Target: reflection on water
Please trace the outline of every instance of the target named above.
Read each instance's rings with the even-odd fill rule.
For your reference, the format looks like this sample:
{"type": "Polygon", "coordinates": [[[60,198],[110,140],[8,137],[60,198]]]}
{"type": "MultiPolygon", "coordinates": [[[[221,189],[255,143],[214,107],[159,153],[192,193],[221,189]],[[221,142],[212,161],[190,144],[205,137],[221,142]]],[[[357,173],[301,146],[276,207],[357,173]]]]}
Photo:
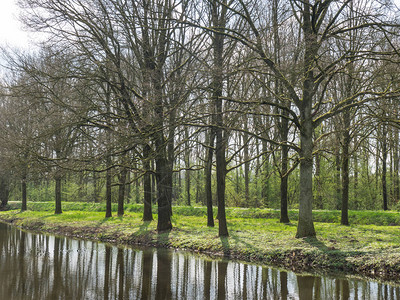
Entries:
{"type": "Polygon", "coordinates": [[[327,278],[312,276],[297,276],[293,273],[257,266],[228,261],[208,260],[195,255],[167,250],[136,250],[113,247],[104,244],[58,237],[27,233],[0,223],[0,299],[166,299],[375,299],[400,299],[400,288],[368,281],[327,278]]]}

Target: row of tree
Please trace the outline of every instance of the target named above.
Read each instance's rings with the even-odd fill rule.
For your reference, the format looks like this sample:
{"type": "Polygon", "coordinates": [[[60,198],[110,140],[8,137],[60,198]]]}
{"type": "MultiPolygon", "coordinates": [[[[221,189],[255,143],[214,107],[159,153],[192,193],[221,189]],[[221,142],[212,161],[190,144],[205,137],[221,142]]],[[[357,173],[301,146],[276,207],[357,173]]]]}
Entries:
{"type": "Polygon", "coordinates": [[[23,20],[28,26],[46,35],[46,41],[33,53],[3,50],[7,66],[2,86],[0,114],[2,170],[0,196],[5,204],[12,182],[21,182],[22,209],[26,209],[27,187],[48,184],[50,177],[55,183],[56,213],[61,213],[62,184],[71,181],[78,182],[80,195],[90,179],[94,201],[99,201],[104,181],[107,207],[106,217],[111,216],[113,186],[118,186],[118,214],[123,215],[123,203],[134,186],[136,199],[144,198],[144,220],[152,220],[152,201],[158,202],[158,231],[171,229],[172,201],[184,197],[190,206],[193,197],[208,207],[208,226],[214,226],[213,195],[218,208],[219,236],[228,236],[224,201],[247,206],[272,206],[274,195],[280,195],[281,222],[288,222],[288,202],[299,209],[297,237],[315,236],[312,208],[341,208],[343,224],[347,224],[350,190],[354,193],[352,208],[371,208],[382,192],[384,210],[388,208],[388,194],[393,204],[399,200],[399,142],[398,115],[399,83],[396,67],[399,61],[398,45],[399,21],[394,4],[389,1],[311,0],[278,1],[229,0],[147,0],[135,1],[113,0],[56,0],[52,1],[20,0],[24,13],[23,20]],[[232,201],[232,193],[226,196],[227,188],[240,198],[232,201]],[[194,195],[193,179],[197,182],[194,195]]]}

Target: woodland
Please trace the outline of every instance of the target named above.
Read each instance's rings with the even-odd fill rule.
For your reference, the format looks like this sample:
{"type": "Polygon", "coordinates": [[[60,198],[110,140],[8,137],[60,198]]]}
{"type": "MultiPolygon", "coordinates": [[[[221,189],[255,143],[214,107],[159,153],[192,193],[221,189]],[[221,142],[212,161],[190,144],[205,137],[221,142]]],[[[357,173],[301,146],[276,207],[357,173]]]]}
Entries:
{"type": "Polygon", "coordinates": [[[313,218],[314,210],[340,210],[341,225],[350,225],[349,210],[396,210],[400,208],[399,148],[400,46],[400,10],[391,0],[192,0],[51,0],[19,0],[25,26],[45,38],[31,51],[1,48],[3,70],[0,87],[0,196],[2,210],[8,208],[8,201],[21,201],[21,210],[26,210],[28,201],[55,201],[55,214],[61,214],[64,202],[100,202],[106,204],[105,218],[112,216],[112,204],[117,203],[117,215],[123,216],[125,203],[142,203],[143,221],[150,221],[157,214],[157,232],[171,230],[174,206],[207,206],[207,226],[217,225],[219,237],[229,236],[225,207],[270,208],[279,209],[281,223],[290,223],[288,209],[298,209],[297,238],[316,236],[313,218]]]}

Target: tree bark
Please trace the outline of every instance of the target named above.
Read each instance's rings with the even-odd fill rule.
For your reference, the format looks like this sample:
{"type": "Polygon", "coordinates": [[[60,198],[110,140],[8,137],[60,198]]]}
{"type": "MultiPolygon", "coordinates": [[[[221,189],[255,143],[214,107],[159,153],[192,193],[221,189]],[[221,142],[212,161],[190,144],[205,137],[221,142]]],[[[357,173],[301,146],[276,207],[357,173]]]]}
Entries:
{"type": "Polygon", "coordinates": [[[60,175],[56,175],[55,180],[55,214],[61,214],[62,212],[61,201],[62,195],[61,197],[62,179],[60,175]]]}
{"type": "Polygon", "coordinates": [[[248,133],[246,132],[248,129],[248,124],[247,114],[243,117],[245,118],[244,123],[244,127],[245,133],[244,131],[243,137],[244,149],[243,147],[244,154],[243,158],[244,160],[244,177],[245,193],[245,197],[246,207],[250,207],[250,194],[249,190],[250,174],[249,152],[249,144],[248,146],[249,140],[248,133]]]}
{"type": "MultiPolygon", "coordinates": [[[[348,215],[349,197],[349,187],[350,183],[349,174],[349,152],[351,139],[350,132],[351,120],[350,107],[343,112],[343,132],[342,155],[342,194],[341,217],[341,225],[349,225],[348,215]]],[[[347,80],[345,88],[346,97],[350,97],[352,93],[352,79],[353,67],[352,62],[349,62],[348,69],[349,74],[347,80]]]]}
{"type": "Polygon", "coordinates": [[[266,207],[270,207],[270,195],[269,197],[270,191],[270,185],[269,174],[270,170],[269,159],[269,155],[267,152],[268,150],[267,143],[264,139],[262,142],[263,153],[263,161],[262,182],[262,191],[261,191],[263,202],[266,207]]]}
{"type": "Polygon", "coordinates": [[[158,201],[158,222],[157,228],[158,232],[172,229],[171,217],[172,183],[172,171],[170,167],[167,155],[167,144],[164,135],[164,106],[162,94],[162,73],[160,69],[153,69],[154,73],[152,78],[155,94],[154,112],[156,120],[155,123],[155,132],[153,135],[156,152],[155,154],[156,174],[156,178],[158,201]]]}
{"type": "Polygon", "coordinates": [[[188,140],[189,138],[188,134],[188,130],[186,127],[185,132],[185,140],[186,138],[185,145],[185,169],[186,167],[185,173],[186,189],[187,201],[187,205],[190,206],[191,206],[191,197],[190,193],[191,189],[191,183],[190,165],[190,152],[188,140]]]}
{"type": "Polygon", "coordinates": [[[308,237],[314,237],[316,234],[314,227],[312,215],[313,190],[312,187],[313,155],[313,131],[314,131],[312,115],[312,103],[315,92],[314,89],[314,76],[313,72],[314,66],[314,60],[318,52],[318,48],[317,37],[312,28],[311,19],[311,7],[307,0],[304,3],[304,14],[303,12],[304,22],[303,28],[305,43],[304,67],[303,98],[300,107],[300,124],[302,124],[300,131],[300,188],[299,211],[299,218],[296,236],[297,238],[308,237]]]}
{"type": "Polygon", "coordinates": [[[111,159],[108,154],[107,160],[106,181],[106,212],[105,217],[107,218],[112,217],[112,183],[111,164],[111,159]]]}
{"type": "Polygon", "coordinates": [[[93,198],[95,203],[99,203],[100,202],[99,197],[98,184],[99,186],[98,182],[98,178],[97,173],[96,171],[93,171],[93,198]]]}
{"type": "Polygon", "coordinates": [[[341,167],[340,150],[339,146],[340,142],[338,137],[337,141],[335,157],[335,162],[336,172],[335,176],[336,184],[336,208],[338,211],[341,207],[341,167]]]}
{"type": "Polygon", "coordinates": [[[393,160],[393,165],[394,177],[393,182],[394,180],[394,199],[397,203],[400,199],[400,189],[399,168],[399,132],[397,128],[393,128],[394,134],[394,146],[393,153],[394,151],[393,160]]]}
{"type": "MultiPolygon", "coordinates": [[[[288,215],[288,153],[289,149],[286,143],[288,138],[289,124],[288,120],[289,114],[287,110],[281,109],[280,113],[282,116],[278,120],[279,136],[281,144],[282,142],[281,148],[280,193],[280,205],[281,209],[280,214],[280,223],[289,223],[290,221],[288,215]]],[[[274,48],[274,60],[278,66],[281,64],[280,59],[280,53],[281,47],[279,33],[278,8],[279,5],[278,0],[273,0],[272,3],[273,32],[274,48]]],[[[281,84],[278,78],[276,76],[275,81],[275,90],[274,92],[277,98],[276,102],[284,106],[290,106],[290,102],[289,104],[279,99],[279,95],[283,93],[281,84]]]]}
{"type": "Polygon", "coordinates": [[[349,121],[350,116],[347,110],[344,114],[344,125],[345,127],[343,136],[342,157],[342,194],[341,217],[341,225],[349,225],[348,214],[349,190],[349,155],[350,139],[350,135],[348,126],[350,125],[350,119],[349,121]]]}
{"type": "Polygon", "coordinates": [[[153,220],[152,209],[152,187],[150,169],[150,154],[151,150],[150,146],[146,144],[143,149],[143,166],[145,174],[143,176],[144,204],[143,221],[151,221],[153,220]]]}
{"type": "Polygon", "coordinates": [[[6,176],[2,174],[0,177],[0,210],[3,210],[7,208],[9,197],[9,180],[6,176]]]}
{"type": "MultiPolygon", "coordinates": [[[[225,148],[224,132],[223,128],[224,124],[223,117],[223,102],[222,98],[223,82],[223,62],[224,40],[224,34],[215,30],[213,37],[213,46],[214,66],[212,84],[213,100],[215,108],[216,118],[216,126],[215,130],[216,136],[216,165],[217,187],[218,214],[219,226],[219,236],[228,236],[228,232],[226,220],[225,205],[225,187],[226,171],[225,148]]],[[[219,30],[225,26],[226,6],[220,5],[219,1],[212,1],[212,25],[219,30]]]]}
{"type": "Polygon", "coordinates": [[[321,157],[318,151],[315,156],[315,171],[316,191],[316,205],[317,209],[323,209],[322,189],[321,172],[321,157]]]}
{"type": "Polygon", "coordinates": [[[312,213],[312,201],[313,197],[312,182],[313,158],[312,153],[313,146],[312,129],[312,120],[308,117],[303,119],[303,126],[301,134],[301,142],[300,165],[300,188],[299,211],[299,218],[296,236],[297,238],[308,237],[312,237],[316,235],[313,222],[312,213]]]}
{"type": "Polygon", "coordinates": [[[26,211],[27,209],[27,186],[26,182],[27,178],[26,174],[23,174],[22,179],[21,186],[22,198],[21,211],[26,211]]]}
{"type": "Polygon", "coordinates": [[[355,209],[359,209],[360,207],[360,200],[356,196],[358,193],[358,181],[359,169],[357,153],[355,153],[354,156],[354,177],[353,194],[355,195],[354,199],[355,209]]]}
{"type": "Polygon", "coordinates": [[[130,203],[131,199],[131,189],[132,191],[131,182],[131,170],[127,170],[125,186],[125,195],[126,203],[130,203]]]}
{"type": "MultiPolygon", "coordinates": [[[[218,210],[219,232],[219,236],[229,236],[228,232],[226,220],[225,205],[225,186],[226,172],[225,149],[225,142],[222,136],[222,130],[217,129],[216,136],[216,165],[217,187],[218,210]]],[[[218,123],[218,117],[217,115],[217,125],[218,123]]],[[[216,111],[219,111],[218,107],[216,111]]]]}
{"type": "Polygon", "coordinates": [[[212,194],[212,164],[214,148],[215,132],[215,130],[213,126],[212,126],[209,131],[209,143],[207,151],[206,163],[205,168],[205,186],[206,194],[207,216],[207,226],[210,227],[214,227],[213,211],[212,194]]]}
{"type": "Polygon", "coordinates": [[[170,211],[171,201],[170,203],[171,197],[171,188],[168,184],[167,179],[168,181],[168,165],[167,161],[164,156],[160,155],[160,156],[156,158],[156,178],[157,184],[158,206],[158,222],[157,229],[159,232],[168,230],[172,229],[172,224],[170,218],[171,214],[170,211]]]}
{"type": "Polygon", "coordinates": [[[280,214],[280,223],[289,223],[290,221],[288,214],[288,173],[288,155],[289,149],[285,142],[287,141],[288,133],[288,120],[284,118],[281,122],[281,140],[284,144],[281,147],[281,158],[282,162],[281,171],[280,194],[281,209],[280,214]]]}
{"type": "Polygon", "coordinates": [[[382,125],[382,186],[383,206],[383,210],[388,210],[388,206],[387,187],[387,138],[387,130],[386,125],[382,125]]]}
{"type": "Polygon", "coordinates": [[[125,195],[126,179],[128,171],[126,167],[122,167],[120,175],[119,187],[118,196],[118,216],[121,217],[124,215],[124,203],[125,195]]]}

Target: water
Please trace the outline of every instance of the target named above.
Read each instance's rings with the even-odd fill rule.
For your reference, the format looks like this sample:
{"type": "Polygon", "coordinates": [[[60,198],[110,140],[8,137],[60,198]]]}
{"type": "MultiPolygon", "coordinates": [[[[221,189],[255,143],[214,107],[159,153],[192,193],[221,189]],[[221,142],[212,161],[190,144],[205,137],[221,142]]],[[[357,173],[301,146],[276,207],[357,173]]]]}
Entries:
{"type": "Polygon", "coordinates": [[[334,299],[400,299],[400,288],[375,282],[353,279],[310,276],[298,276],[293,273],[270,268],[224,260],[213,260],[183,252],[160,249],[141,249],[119,248],[96,242],[76,240],[67,238],[28,233],[0,223],[0,299],[52,299],[180,299],[334,299]]]}

